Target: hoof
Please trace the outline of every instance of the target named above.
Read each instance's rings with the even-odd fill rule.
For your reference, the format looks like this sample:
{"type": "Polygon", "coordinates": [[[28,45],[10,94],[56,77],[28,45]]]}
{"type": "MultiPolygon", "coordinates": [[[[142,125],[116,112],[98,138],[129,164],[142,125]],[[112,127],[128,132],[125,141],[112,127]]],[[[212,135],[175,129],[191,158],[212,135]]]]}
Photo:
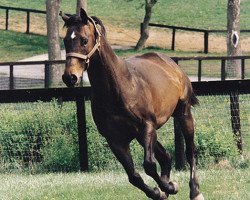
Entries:
{"type": "Polygon", "coordinates": [[[172,186],[173,190],[172,192],[171,190],[171,194],[177,194],[179,190],[179,185],[175,182],[170,182],[168,183],[172,186]]]}
{"type": "Polygon", "coordinates": [[[193,200],[204,200],[204,198],[201,192],[200,194],[195,197],[196,198],[190,199],[193,200]]]}
{"type": "Polygon", "coordinates": [[[159,200],[167,200],[167,196],[164,191],[163,193],[160,189],[160,196],[159,200]]]}
{"type": "Polygon", "coordinates": [[[159,197],[156,198],[152,198],[155,200],[167,200],[167,197],[164,191],[163,193],[160,189],[161,188],[156,188],[158,187],[154,188],[154,191],[157,191],[158,195],[157,196],[159,197]]]}

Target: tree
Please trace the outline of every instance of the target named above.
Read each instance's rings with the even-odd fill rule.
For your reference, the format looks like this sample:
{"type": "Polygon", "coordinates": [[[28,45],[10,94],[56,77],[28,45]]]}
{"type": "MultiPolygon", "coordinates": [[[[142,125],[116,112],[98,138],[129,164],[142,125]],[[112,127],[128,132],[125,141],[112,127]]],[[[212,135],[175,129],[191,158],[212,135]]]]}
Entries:
{"type": "Polygon", "coordinates": [[[86,12],[87,10],[87,0],[77,0],[77,3],[76,12],[79,16],[81,8],[83,8],[86,12]]]}
{"type": "MultiPolygon", "coordinates": [[[[59,35],[59,13],[61,0],[46,0],[46,6],[47,16],[46,14],[47,28],[48,48],[48,56],[49,60],[61,60],[60,38],[59,35]]],[[[61,73],[62,69],[61,65],[53,65],[49,67],[48,78],[49,86],[56,85],[61,81],[61,73]]]]}
{"type": "MultiPolygon", "coordinates": [[[[228,56],[237,56],[241,55],[240,35],[240,0],[228,0],[227,22],[227,50],[228,56]]],[[[227,76],[230,77],[240,77],[240,60],[231,60],[233,61],[228,61],[226,69],[227,76]]]]}
{"type": "Polygon", "coordinates": [[[137,50],[141,50],[145,45],[145,43],[149,36],[149,24],[151,17],[152,13],[152,9],[153,7],[157,2],[157,0],[145,0],[145,14],[143,22],[141,26],[141,34],[139,40],[136,45],[135,49],[137,50]]]}

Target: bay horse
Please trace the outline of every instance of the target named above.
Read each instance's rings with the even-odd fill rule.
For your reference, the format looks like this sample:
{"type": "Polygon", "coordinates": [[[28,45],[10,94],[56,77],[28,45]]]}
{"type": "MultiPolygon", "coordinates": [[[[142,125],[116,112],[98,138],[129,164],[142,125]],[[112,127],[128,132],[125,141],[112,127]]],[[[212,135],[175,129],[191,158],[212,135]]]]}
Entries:
{"type": "Polygon", "coordinates": [[[91,107],[94,121],[100,133],[105,137],[110,148],[125,170],[128,176],[129,182],[144,192],[147,197],[156,200],[163,200],[168,198],[169,194],[176,194],[178,191],[178,184],[170,181],[171,157],[157,139],[156,130],[162,126],[171,116],[175,117],[179,122],[185,139],[187,160],[190,166],[190,199],[195,200],[204,200],[203,196],[199,191],[199,186],[196,174],[196,167],[194,137],[194,129],[193,120],[191,112],[191,106],[197,104],[198,100],[195,96],[189,79],[182,71],[175,62],[165,55],[157,53],[148,53],[123,60],[116,55],[109,44],[107,40],[105,27],[99,18],[95,17],[89,17],[85,10],[81,9],[80,15],[67,15],[60,13],[67,29],[66,35],[64,39],[64,43],[66,51],[66,64],[64,73],[62,77],[65,84],[69,87],[80,86],[83,72],[87,70],[92,90],[91,107]],[[130,152],[129,144],[135,138],[142,146],[144,150],[144,160],[143,165],[146,174],[150,176],[155,180],[159,187],[153,188],[145,184],[139,173],[135,170],[132,158],[130,152]],[[161,169],[161,175],[157,174],[156,160],[159,164],[161,169]]]}

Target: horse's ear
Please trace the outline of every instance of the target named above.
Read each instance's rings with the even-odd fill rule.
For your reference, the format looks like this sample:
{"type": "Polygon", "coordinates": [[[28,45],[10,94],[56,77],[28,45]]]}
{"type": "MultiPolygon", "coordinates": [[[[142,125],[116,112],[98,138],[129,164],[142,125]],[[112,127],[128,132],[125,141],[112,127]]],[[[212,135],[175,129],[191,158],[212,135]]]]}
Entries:
{"type": "Polygon", "coordinates": [[[83,24],[87,24],[88,20],[88,16],[86,12],[83,8],[81,8],[80,13],[80,17],[83,23],[83,24]]]}
{"type": "Polygon", "coordinates": [[[65,15],[61,10],[59,14],[61,16],[65,23],[68,21],[69,17],[70,16],[65,15]]]}

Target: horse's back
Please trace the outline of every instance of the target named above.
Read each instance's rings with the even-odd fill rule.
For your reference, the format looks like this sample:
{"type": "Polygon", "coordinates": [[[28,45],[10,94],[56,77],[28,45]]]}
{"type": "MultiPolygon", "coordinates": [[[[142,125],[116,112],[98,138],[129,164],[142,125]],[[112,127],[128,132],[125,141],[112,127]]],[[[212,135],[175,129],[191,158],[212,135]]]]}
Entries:
{"type": "Polygon", "coordinates": [[[164,93],[168,92],[169,93],[173,93],[181,99],[185,100],[185,99],[188,94],[189,90],[192,90],[190,80],[186,75],[174,61],[166,55],[158,53],[147,53],[142,55],[129,58],[126,60],[130,63],[129,67],[130,71],[134,76],[138,76],[152,86],[159,89],[156,90],[159,91],[164,90],[164,93]]]}
{"type": "Polygon", "coordinates": [[[132,75],[137,82],[142,85],[141,90],[144,94],[145,100],[143,99],[140,101],[147,101],[147,104],[152,105],[158,126],[160,126],[173,114],[178,103],[180,101],[192,104],[193,92],[191,83],[189,79],[176,63],[170,58],[165,55],[156,53],[148,53],[142,55],[129,58],[125,61],[129,62],[128,67],[132,75]]]}

